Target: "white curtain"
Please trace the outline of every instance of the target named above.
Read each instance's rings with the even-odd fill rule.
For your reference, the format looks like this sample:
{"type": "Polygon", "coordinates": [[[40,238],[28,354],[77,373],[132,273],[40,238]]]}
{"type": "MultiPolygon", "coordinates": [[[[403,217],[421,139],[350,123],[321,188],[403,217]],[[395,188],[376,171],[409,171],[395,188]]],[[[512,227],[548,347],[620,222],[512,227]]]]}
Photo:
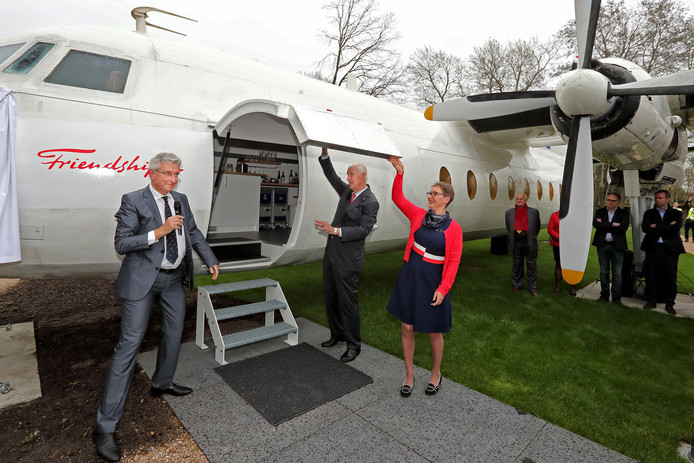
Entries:
{"type": "Polygon", "coordinates": [[[14,158],[15,140],[16,106],[16,101],[14,95],[0,85],[0,263],[16,262],[21,260],[16,174],[14,158]]]}

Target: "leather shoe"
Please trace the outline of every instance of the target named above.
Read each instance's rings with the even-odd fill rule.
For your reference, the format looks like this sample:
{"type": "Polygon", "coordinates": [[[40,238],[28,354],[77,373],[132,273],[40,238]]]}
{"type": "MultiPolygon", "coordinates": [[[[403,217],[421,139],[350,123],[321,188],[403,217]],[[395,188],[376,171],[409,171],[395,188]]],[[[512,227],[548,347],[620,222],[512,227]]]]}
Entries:
{"type": "Polygon", "coordinates": [[[609,302],[609,297],[606,297],[601,295],[597,300],[599,302],[609,302]]]}
{"type": "Polygon", "coordinates": [[[98,455],[109,461],[119,461],[121,457],[120,450],[115,439],[115,433],[99,433],[95,431],[92,436],[98,455]]]}
{"type": "Polygon", "coordinates": [[[531,297],[532,296],[537,296],[538,294],[537,290],[530,290],[531,297]]]}
{"type": "Polygon", "coordinates": [[[341,361],[346,363],[352,361],[358,356],[360,352],[360,348],[353,349],[349,348],[348,348],[342,356],[341,361]]]}
{"type": "Polygon", "coordinates": [[[170,387],[166,388],[159,388],[151,387],[151,395],[154,397],[158,397],[164,394],[168,394],[174,396],[182,396],[190,394],[193,390],[193,389],[173,383],[170,387]]]}
{"type": "Polygon", "coordinates": [[[435,395],[439,390],[441,385],[442,379],[442,374],[437,385],[435,385],[432,383],[428,383],[425,389],[425,394],[428,395],[435,395]]]}
{"type": "Polygon", "coordinates": [[[328,340],[321,343],[322,348],[323,347],[331,347],[335,345],[340,342],[344,342],[344,338],[333,336],[328,340]]]}
{"type": "Polygon", "coordinates": [[[668,313],[674,315],[676,315],[676,310],[675,310],[673,305],[666,305],[665,310],[668,313]]]}
{"type": "Polygon", "coordinates": [[[655,309],[656,307],[656,302],[650,301],[649,301],[644,304],[643,309],[655,309]]]}
{"type": "Polygon", "coordinates": [[[624,305],[620,298],[614,299],[613,297],[613,304],[621,306],[625,306],[624,305]]]}

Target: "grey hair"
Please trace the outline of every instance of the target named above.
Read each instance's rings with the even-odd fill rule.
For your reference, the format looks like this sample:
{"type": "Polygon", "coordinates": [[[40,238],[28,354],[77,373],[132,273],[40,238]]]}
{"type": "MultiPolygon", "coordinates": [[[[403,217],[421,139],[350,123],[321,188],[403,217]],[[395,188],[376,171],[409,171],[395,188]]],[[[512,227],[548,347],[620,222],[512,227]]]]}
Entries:
{"type": "Polygon", "coordinates": [[[362,163],[358,163],[353,165],[349,167],[351,168],[355,168],[357,174],[362,175],[360,174],[364,174],[366,179],[367,177],[367,170],[366,166],[362,163]]]}
{"type": "Polygon", "coordinates": [[[154,170],[158,169],[162,163],[171,163],[179,165],[179,170],[182,166],[182,159],[175,154],[166,152],[161,152],[154,156],[149,162],[149,169],[154,170]]]}
{"type": "Polygon", "coordinates": [[[439,181],[433,184],[432,187],[439,187],[442,191],[444,195],[444,196],[449,198],[449,201],[446,207],[452,203],[454,199],[455,195],[455,193],[452,185],[448,183],[439,181]]]}

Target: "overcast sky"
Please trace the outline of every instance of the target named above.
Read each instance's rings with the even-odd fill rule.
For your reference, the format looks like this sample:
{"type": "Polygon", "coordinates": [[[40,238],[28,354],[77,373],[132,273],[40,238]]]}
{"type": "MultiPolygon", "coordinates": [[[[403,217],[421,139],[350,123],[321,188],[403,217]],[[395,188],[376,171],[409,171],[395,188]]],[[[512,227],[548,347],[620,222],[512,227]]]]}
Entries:
{"type": "MultiPolygon", "coordinates": [[[[134,29],[135,22],[129,13],[134,7],[148,5],[199,20],[195,23],[156,13],[150,13],[149,22],[185,33],[188,40],[295,71],[313,71],[317,61],[327,53],[327,45],[319,40],[319,29],[326,27],[327,13],[322,7],[328,0],[303,0],[294,2],[286,0],[65,0],[21,0],[5,6],[0,17],[0,37],[30,30],[58,25],[95,25],[134,29]]],[[[379,0],[380,10],[395,12],[402,37],[399,46],[404,62],[416,48],[427,45],[461,57],[469,56],[474,46],[480,46],[491,36],[505,43],[510,40],[549,37],[574,16],[574,6],[572,0],[487,0],[468,2],[457,0],[379,0]]],[[[694,0],[684,0],[685,5],[694,13],[694,0]]],[[[158,31],[154,33],[170,37],[174,34],[158,31]]],[[[638,0],[625,0],[628,5],[636,5],[638,0]]]]}

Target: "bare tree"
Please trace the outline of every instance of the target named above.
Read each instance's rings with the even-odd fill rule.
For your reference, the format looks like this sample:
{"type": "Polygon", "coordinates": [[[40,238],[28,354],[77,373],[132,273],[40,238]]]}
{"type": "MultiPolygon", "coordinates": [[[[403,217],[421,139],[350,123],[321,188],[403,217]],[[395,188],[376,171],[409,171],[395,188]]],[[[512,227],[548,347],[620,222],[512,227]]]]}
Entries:
{"type": "MultiPolygon", "coordinates": [[[[321,31],[321,36],[333,50],[319,62],[320,70],[326,69],[326,80],[337,85],[345,85],[347,74],[352,73],[358,80],[360,91],[376,96],[387,96],[402,91],[403,67],[400,61],[400,56],[394,44],[402,37],[396,28],[397,22],[393,13],[378,14],[378,0],[334,0],[323,7],[329,12],[329,22],[333,28],[321,31]]],[[[319,71],[316,76],[324,74],[319,71]]]]}
{"type": "Polygon", "coordinates": [[[465,93],[465,88],[462,59],[441,50],[435,50],[428,46],[416,50],[411,56],[406,71],[409,91],[412,95],[416,106],[423,107],[447,100],[462,97],[465,93]]]}
{"type": "Polygon", "coordinates": [[[548,80],[552,75],[552,70],[556,65],[556,59],[562,49],[556,40],[541,42],[535,37],[528,40],[519,40],[503,45],[496,39],[488,39],[482,47],[475,47],[465,66],[467,78],[471,81],[477,92],[496,92],[523,91],[544,88],[548,80]]]}
{"type": "MultiPolygon", "coordinates": [[[[688,8],[679,0],[642,0],[638,6],[631,8],[627,6],[623,0],[608,0],[602,4],[596,35],[594,58],[616,57],[632,61],[654,76],[665,74],[684,69],[691,69],[694,62],[694,22],[688,8]]],[[[568,50],[575,52],[576,46],[575,21],[566,24],[557,35],[568,50]]]]}

